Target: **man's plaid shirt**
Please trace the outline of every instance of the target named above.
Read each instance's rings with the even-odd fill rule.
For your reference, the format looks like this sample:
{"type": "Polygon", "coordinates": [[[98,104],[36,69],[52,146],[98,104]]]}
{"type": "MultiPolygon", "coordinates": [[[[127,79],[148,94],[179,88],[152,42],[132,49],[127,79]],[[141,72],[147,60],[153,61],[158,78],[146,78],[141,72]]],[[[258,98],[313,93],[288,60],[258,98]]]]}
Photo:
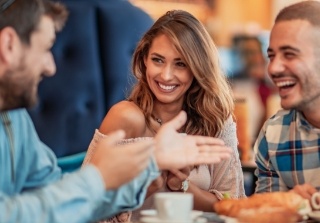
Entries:
{"type": "Polygon", "coordinates": [[[291,189],[298,184],[308,183],[320,190],[320,129],[316,128],[309,124],[300,112],[295,110],[282,110],[265,122],[256,141],[254,148],[257,167],[255,173],[258,178],[256,189],[257,193],[263,192],[282,191],[286,191],[291,189]]]}

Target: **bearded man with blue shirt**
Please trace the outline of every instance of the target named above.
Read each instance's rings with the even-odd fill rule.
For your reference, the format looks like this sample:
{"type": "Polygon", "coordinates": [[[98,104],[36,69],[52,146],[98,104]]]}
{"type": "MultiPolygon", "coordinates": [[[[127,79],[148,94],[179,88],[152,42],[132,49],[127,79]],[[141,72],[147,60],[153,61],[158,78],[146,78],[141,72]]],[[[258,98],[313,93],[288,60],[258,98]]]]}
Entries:
{"type": "Polygon", "coordinates": [[[289,6],[280,11],[275,20],[275,23],[271,31],[268,53],[269,60],[268,71],[270,77],[278,88],[281,101],[282,110],[266,121],[259,135],[254,148],[257,166],[256,175],[258,178],[256,189],[256,193],[279,191],[286,191],[293,190],[305,198],[310,199],[312,194],[320,189],[320,95],[320,1],[304,1],[289,6]]]}
{"type": "Polygon", "coordinates": [[[67,11],[63,5],[45,0],[0,0],[0,154],[0,222],[10,223],[15,222],[31,223],[90,222],[112,216],[118,213],[138,207],[143,201],[149,184],[160,175],[160,170],[171,169],[178,169],[191,165],[214,163],[229,157],[230,151],[221,140],[207,137],[193,136],[183,136],[176,131],[184,124],[187,115],[182,112],[175,118],[161,129],[154,140],[146,141],[130,145],[116,145],[124,136],[123,131],[118,131],[95,142],[95,151],[87,165],[76,172],[66,175],[62,175],[55,156],[51,150],[40,141],[30,118],[25,108],[34,105],[37,101],[37,87],[42,78],[51,76],[55,73],[56,67],[50,50],[55,40],[55,32],[61,29],[67,17],[67,11]]]}

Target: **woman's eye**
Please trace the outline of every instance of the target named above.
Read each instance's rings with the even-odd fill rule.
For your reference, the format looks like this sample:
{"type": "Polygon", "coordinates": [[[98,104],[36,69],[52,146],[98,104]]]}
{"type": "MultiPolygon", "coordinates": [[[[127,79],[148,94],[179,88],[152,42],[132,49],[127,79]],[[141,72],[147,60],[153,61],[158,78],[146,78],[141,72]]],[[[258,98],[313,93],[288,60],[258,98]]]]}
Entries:
{"type": "Polygon", "coordinates": [[[177,66],[182,67],[186,67],[186,64],[182,62],[177,62],[177,66]]]}
{"type": "Polygon", "coordinates": [[[163,63],[162,59],[158,58],[152,58],[151,60],[157,63],[163,63]]]}

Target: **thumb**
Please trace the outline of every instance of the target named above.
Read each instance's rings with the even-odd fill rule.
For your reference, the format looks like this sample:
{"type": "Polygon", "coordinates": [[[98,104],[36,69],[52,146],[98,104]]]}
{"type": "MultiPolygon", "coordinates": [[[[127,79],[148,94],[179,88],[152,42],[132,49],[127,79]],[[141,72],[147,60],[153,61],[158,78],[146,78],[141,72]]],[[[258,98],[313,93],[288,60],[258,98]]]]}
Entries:
{"type": "Polygon", "coordinates": [[[172,127],[173,129],[177,130],[181,128],[185,123],[187,119],[187,116],[185,111],[180,111],[180,113],[169,122],[168,121],[167,125],[172,127]]]}
{"type": "Polygon", "coordinates": [[[175,169],[171,169],[170,172],[175,175],[175,176],[181,180],[185,180],[188,176],[188,175],[184,173],[179,170],[175,169]]]}

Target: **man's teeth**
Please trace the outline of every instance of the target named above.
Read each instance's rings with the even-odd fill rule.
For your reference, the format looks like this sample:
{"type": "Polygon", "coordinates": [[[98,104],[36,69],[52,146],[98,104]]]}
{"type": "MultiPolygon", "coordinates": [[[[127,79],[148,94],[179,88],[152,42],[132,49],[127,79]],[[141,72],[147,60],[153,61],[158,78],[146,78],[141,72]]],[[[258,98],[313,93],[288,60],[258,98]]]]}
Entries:
{"type": "Polygon", "coordinates": [[[171,90],[176,86],[169,86],[163,85],[159,83],[160,88],[161,88],[165,90],[171,90]]]}
{"type": "Polygon", "coordinates": [[[281,82],[277,82],[276,85],[278,87],[282,87],[294,85],[296,83],[293,81],[285,81],[281,82]]]}

